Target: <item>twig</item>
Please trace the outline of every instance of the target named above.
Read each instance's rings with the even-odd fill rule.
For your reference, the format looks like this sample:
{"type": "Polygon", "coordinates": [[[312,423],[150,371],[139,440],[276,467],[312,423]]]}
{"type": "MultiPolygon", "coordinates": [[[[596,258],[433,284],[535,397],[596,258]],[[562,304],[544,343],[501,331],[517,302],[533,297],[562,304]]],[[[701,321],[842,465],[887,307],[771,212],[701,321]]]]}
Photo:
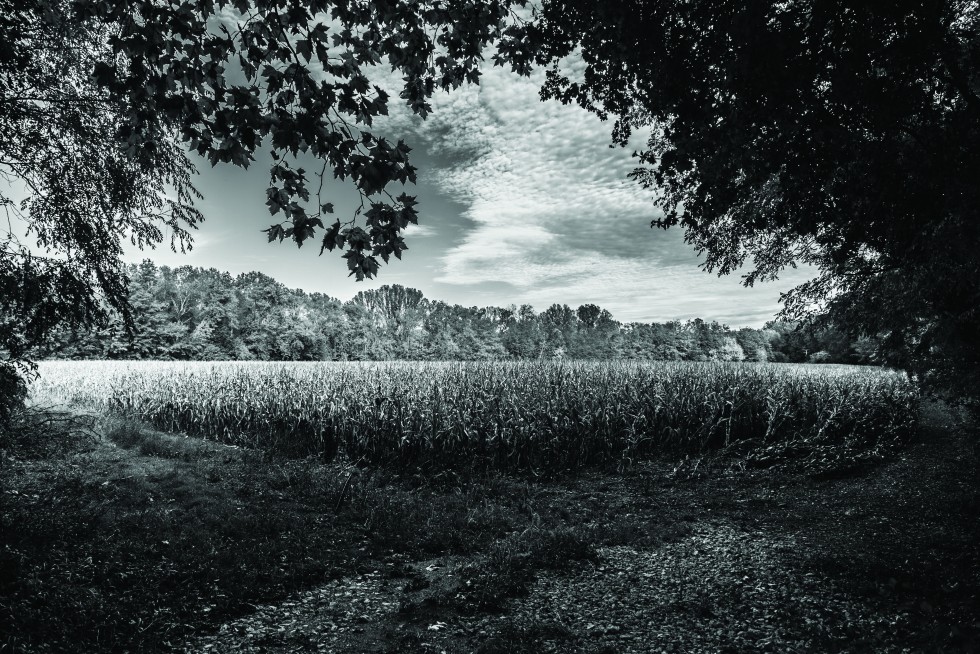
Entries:
{"type": "Polygon", "coordinates": [[[364,459],[363,455],[357,462],[353,464],[346,480],[334,508],[335,514],[339,514],[339,512],[348,489],[352,480],[353,475],[357,472],[357,465],[361,463],[364,459]]]}

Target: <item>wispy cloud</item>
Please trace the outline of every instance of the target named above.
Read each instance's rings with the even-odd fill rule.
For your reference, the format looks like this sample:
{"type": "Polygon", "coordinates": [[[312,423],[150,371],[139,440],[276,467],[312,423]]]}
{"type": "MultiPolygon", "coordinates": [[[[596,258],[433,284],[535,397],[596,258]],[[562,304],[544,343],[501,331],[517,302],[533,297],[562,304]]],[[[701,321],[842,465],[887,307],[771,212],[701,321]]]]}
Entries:
{"type": "Polygon", "coordinates": [[[436,230],[431,226],[427,225],[421,225],[409,224],[403,231],[405,237],[414,239],[432,237],[437,234],[436,230]]]}

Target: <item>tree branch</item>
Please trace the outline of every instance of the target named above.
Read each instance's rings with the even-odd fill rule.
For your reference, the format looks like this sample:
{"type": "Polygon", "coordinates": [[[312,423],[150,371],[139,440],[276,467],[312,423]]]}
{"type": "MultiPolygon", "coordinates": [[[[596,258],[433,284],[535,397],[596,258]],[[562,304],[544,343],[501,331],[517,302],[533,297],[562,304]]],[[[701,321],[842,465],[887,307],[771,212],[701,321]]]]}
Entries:
{"type": "Polygon", "coordinates": [[[970,88],[969,81],[966,75],[955,59],[948,50],[944,48],[940,53],[941,60],[948,74],[947,80],[959,93],[963,98],[968,108],[976,117],[980,118],[980,96],[970,88]]]}

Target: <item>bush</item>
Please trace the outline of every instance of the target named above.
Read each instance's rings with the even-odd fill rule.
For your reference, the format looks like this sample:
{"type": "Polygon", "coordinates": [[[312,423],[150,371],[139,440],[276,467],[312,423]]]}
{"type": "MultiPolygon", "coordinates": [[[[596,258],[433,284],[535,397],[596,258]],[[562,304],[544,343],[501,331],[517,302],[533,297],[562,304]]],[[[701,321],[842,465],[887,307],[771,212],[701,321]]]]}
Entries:
{"type": "Polygon", "coordinates": [[[17,367],[12,362],[2,361],[0,365],[0,429],[8,427],[13,413],[24,405],[27,395],[27,386],[17,367]]]}

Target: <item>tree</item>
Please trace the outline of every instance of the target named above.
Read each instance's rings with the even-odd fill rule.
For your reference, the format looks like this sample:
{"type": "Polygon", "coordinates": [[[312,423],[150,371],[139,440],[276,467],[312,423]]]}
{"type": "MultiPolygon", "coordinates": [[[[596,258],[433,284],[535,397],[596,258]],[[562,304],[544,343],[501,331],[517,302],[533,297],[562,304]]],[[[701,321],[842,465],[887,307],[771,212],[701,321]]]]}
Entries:
{"type": "Polygon", "coordinates": [[[771,329],[730,331],[726,325],[700,320],[668,324],[618,323],[606,309],[586,304],[575,311],[557,303],[537,316],[529,305],[504,309],[467,307],[429,300],[418,290],[394,285],[360,293],[344,304],[323,294],[290,289],[261,273],[242,274],[235,278],[212,269],[156,267],[149,259],[140,264],[127,266],[133,329],[128,330],[120,315],[112,314],[109,323],[97,329],[58,329],[31,356],[35,358],[121,358],[199,360],[320,360],[373,359],[488,360],[510,358],[546,358],[560,355],[571,359],[706,360],[767,360],[773,355],[796,361],[820,359],[830,362],[870,362],[876,346],[869,338],[849,342],[842,332],[794,323],[773,323],[771,329]]]}
{"type": "Polygon", "coordinates": [[[623,145],[635,129],[651,132],[633,177],[645,186],[659,189],[660,227],[683,226],[687,240],[706,255],[706,269],[728,274],[751,262],[745,283],[774,278],[786,267],[801,262],[818,267],[818,278],[795,289],[786,299],[785,314],[802,320],[816,311],[853,335],[882,335],[886,358],[942,385],[976,389],[980,367],[980,188],[975,180],[980,166],[980,7],[975,0],[904,0],[892,3],[816,0],[722,3],[705,0],[668,0],[664,2],[544,0],[536,18],[521,27],[519,60],[551,67],[543,96],[577,103],[599,115],[616,118],[612,140],[623,145]],[[577,51],[586,67],[578,80],[562,75],[555,62],[577,51]]]}
{"type": "Polygon", "coordinates": [[[757,362],[766,362],[772,359],[772,352],[771,341],[774,334],[767,330],[758,330],[743,328],[734,333],[734,337],[744,353],[745,360],[757,362]]]}
{"type": "Polygon", "coordinates": [[[576,314],[568,305],[555,303],[537,317],[547,342],[547,356],[559,358],[571,355],[571,350],[576,338],[576,314]]]}
{"type": "Polygon", "coordinates": [[[713,359],[723,361],[742,361],[746,359],[746,354],[743,349],[734,336],[724,337],[721,346],[713,352],[713,359]]]}
{"type": "Polygon", "coordinates": [[[524,303],[516,312],[509,323],[506,331],[501,336],[502,342],[507,351],[512,357],[520,359],[537,359],[545,356],[547,345],[547,336],[532,306],[524,303]]]}
{"type": "Polygon", "coordinates": [[[622,356],[629,359],[650,360],[681,360],[681,354],[677,348],[676,332],[666,325],[658,324],[629,323],[622,328],[622,356]]]}
{"type": "Polygon", "coordinates": [[[799,323],[786,321],[771,321],[765,326],[773,335],[771,343],[775,361],[800,363],[806,361],[810,353],[818,351],[819,347],[812,337],[812,330],[803,328],[799,323]]]}
{"type": "Polygon", "coordinates": [[[610,359],[620,356],[620,324],[614,320],[610,312],[594,304],[586,304],[578,307],[576,314],[578,320],[577,331],[572,349],[572,355],[576,358],[610,359]]]}
{"type": "Polygon", "coordinates": [[[0,203],[9,218],[22,218],[43,254],[25,245],[12,230],[0,239],[0,348],[8,359],[0,367],[15,365],[59,324],[80,325],[106,319],[108,307],[128,315],[125,275],[119,257],[123,240],[141,247],[164,241],[163,228],[170,232],[172,248],[187,247],[189,231],[202,218],[191,204],[196,194],[190,182],[191,165],[185,150],[171,138],[130,146],[119,138],[119,131],[136,117],[122,110],[90,76],[102,62],[112,59],[109,25],[80,18],[67,2],[0,1],[0,154],[0,175],[12,188],[23,188],[27,198],[17,204],[8,190],[0,188],[0,203]]]}
{"type": "Polygon", "coordinates": [[[299,245],[321,235],[321,251],[343,249],[350,271],[358,280],[375,275],[381,262],[406,250],[401,231],[417,221],[414,196],[391,193],[390,186],[416,180],[407,143],[391,143],[371,132],[372,120],[388,111],[390,96],[368,79],[368,70],[382,64],[404,75],[400,99],[417,115],[426,117],[432,92],[478,81],[485,46],[501,35],[511,6],[523,0],[428,0],[414,3],[311,0],[173,1],[139,0],[0,0],[0,175],[27,194],[21,203],[12,192],[0,191],[0,206],[22,220],[44,255],[22,243],[12,231],[0,241],[0,344],[5,372],[56,328],[106,322],[109,308],[121,314],[131,329],[126,277],[119,258],[124,240],[143,248],[169,240],[173,249],[190,247],[190,232],[200,221],[188,150],[212,162],[249,166],[258,148],[270,148],[274,159],[265,201],[277,222],[265,230],[270,241],[290,239],[299,245]],[[328,175],[352,182],[361,197],[360,205],[342,220],[331,218],[335,207],[312,183],[328,175]],[[319,166],[312,174],[296,162],[307,155],[319,166]]]}

